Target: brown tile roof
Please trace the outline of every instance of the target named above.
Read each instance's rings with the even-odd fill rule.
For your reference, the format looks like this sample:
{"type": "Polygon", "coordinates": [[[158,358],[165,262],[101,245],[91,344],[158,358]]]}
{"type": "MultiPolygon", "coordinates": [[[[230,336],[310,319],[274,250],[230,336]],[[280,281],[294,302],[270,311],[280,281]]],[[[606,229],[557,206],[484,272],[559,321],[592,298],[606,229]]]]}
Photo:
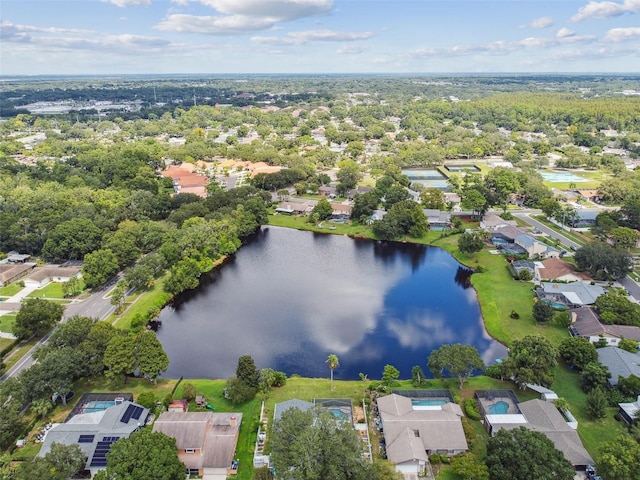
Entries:
{"type": "Polygon", "coordinates": [[[234,458],[238,435],[242,417],[242,413],[192,412],[165,412],[160,415],[154,424],[153,432],[161,432],[175,439],[179,458],[190,469],[212,468],[225,468],[230,466],[234,458]],[[186,453],[184,449],[200,449],[202,452],[186,453]]]}
{"type": "Polygon", "coordinates": [[[81,271],[81,267],[36,267],[32,273],[28,275],[27,279],[37,281],[39,282],[48,278],[55,277],[66,277],[70,278],[76,275],[81,271]]]}
{"type": "Polygon", "coordinates": [[[540,262],[545,267],[538,270],[538,275],[543,280],[555,280],[567,275],[572,275],[579,278],[584,281],[590,281],[593,279],[586,273],[577,271],[574,265],[558,258],[550,258],[540,262]]]}
{"type": "Polygon", "coordinates": [[[0,282],[3,283],[8,282],[12,280],[30,269],[34,268],[35,264],[0,264],[0,282]]]}
{"type": "Polygon", "coordinates": [[[394,463],[400,463],[416,459],[422,459],[426,451],[447,450],[463,451],[468,449],[461,421],[462,412],[459,406],[450,404],[444,405],[441,410],[413,410],[411,399],[396,394],[392,394],[378,399],[378,407],[382,420],[388,458],[394,463]],[[422,454],[418,447],[422,444],[422,454]]]}

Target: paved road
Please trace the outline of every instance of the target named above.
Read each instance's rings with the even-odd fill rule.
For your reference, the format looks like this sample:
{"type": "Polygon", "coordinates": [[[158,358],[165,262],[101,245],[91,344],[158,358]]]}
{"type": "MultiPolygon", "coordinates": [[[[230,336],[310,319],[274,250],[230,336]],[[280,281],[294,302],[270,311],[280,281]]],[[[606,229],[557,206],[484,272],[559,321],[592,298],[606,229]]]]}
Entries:
{"type": "Polygon", "coordinates": [[[519,212],[513,212],[513,215],[527,223],[536,228],[540,231],[548,235],[552,238],[558,239],[563,245],[567,247],[576,249],[581,248],[579,244],[571,240],[565,236],[531,217],[531,213],[519,212]]]}
{"type": "Polygon", "coordinates": [[[624,278],[617,281],[629,291],[631,295],[636,301],[640,302],[640,285],[628,276],[624,278]]]}
{"type": "MultiPolygon", "coordinates": [[[[110,299],[105,298],[108,293],[114,286],[117,279],[111,281],[106,285],[86,299],[66,306],[64,314],[61,323],[65,322],[70,318],[77,315],[92,317],[102,321],[111,314],[115,308],[110,302],[110,299]]],[[[33,354],[35,350],[47,342],[53,330],[44,337],[25,354],[22,358],[0,377],[0,383],[8,378],[16,376],[22,371],[28,368],[34,363],[33,354]]]]}

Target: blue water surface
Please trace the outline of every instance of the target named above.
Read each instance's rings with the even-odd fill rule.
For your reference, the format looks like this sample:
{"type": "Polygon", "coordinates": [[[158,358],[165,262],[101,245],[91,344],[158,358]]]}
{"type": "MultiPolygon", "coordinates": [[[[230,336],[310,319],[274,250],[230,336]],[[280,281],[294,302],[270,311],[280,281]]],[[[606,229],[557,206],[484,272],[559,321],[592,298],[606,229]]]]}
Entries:
{"type": "Polygon", "coordinates": [[[345,236],[313,233],[268,226],[221,266],[203,278],[199,288],[181,296],[161,313],[162,326],[157,333],[171,361],[164,378],[225,378],[234,376],[239,356],[251,355],[259,369],[268,368],[309,377],[329,377],[327,355],[336,354],[341,363],[334,373],[335,379],[358,379],[361,372],[371,379],[380,378],[386,364],[394,365],[400,372],[400,378],[410,378],[412,366],[419,365],[428,374],[427,359],[432,350],[446,343],[473,344],[488,365],[506,354],[505,348],[489,337],[484,328],[475,291],[470,285],[470,272],[443,249],[418,245],[353,239],[345,236]]]}

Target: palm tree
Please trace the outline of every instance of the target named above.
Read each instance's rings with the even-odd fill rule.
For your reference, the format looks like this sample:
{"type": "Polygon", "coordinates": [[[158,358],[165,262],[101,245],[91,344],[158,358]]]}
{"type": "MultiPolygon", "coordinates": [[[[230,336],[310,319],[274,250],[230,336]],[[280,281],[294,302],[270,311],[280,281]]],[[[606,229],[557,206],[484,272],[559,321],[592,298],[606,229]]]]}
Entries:
{"type": "Polygon", "coordinates": [[[336,354],[330,354],[325,362],[329,364],[329,365],[331,376],[331,389],[333,392],[333,370],[339,366],[339,360],[336,354]]]}

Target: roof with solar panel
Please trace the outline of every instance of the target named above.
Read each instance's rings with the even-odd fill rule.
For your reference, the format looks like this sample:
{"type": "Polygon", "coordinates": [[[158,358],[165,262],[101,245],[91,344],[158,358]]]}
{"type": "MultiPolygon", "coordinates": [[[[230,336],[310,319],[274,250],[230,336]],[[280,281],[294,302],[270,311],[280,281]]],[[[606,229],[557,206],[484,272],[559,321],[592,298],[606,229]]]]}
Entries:
{"type": "Polygon", "coordinates": [[[51,445],[55,442],[67,445],[78,444],[87,457],[86,468],[94,471],[106,467],[106,456],[110,450],[112,444],[121,438],[128,438],[130,434],[146,424],[149,410],[130,401],[122,401],[101,411],[91,411],[87,413],[78,413],[65,423],[53,426],[47,433],[38,456],[43,456],[50,451],[51,445]]]}

